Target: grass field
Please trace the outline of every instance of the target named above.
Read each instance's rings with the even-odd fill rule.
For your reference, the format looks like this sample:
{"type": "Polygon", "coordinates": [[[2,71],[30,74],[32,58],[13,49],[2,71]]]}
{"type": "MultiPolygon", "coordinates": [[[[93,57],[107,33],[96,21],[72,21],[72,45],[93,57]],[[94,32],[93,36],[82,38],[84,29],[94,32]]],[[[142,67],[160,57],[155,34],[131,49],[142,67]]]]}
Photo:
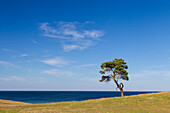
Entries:
{"type": "Polygon", "coordinates": [[[132,96],[123,97],[103,98],[99,99],[82,101],[62,102],[53,103],[39,104],[31,104],[19,102],[10,101],[6,100],[0,100],[0,112],[3,113],[11,113],[20,112],[25,113],[23,112],[34,113],[73,113],[71,112],[80,113],[128,113],[170,113],[170,92],[161,92],[163,93],[144,94],[132,96]]]}

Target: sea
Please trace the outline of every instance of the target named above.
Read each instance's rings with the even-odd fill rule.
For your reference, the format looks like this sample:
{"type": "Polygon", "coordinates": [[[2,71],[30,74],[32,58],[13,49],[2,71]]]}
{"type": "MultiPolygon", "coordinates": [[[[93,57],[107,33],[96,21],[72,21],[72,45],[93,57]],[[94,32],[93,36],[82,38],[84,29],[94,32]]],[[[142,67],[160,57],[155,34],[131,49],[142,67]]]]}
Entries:
{"type": "MultiPolygon", "coordinates": [[[[46,103],[59,102],[76,101],[80,101],[94,99],[102,98],[113,97],[119,97],[121,96],[119,91],[0,91],[0,99],[8,100],[17,101],[28,103],[36,104],[37,103],[46,103]]],[[[124,91],[124,96],[136,95],[141,94],[152,93],[159,92],[157,91],[124,91]]]]}

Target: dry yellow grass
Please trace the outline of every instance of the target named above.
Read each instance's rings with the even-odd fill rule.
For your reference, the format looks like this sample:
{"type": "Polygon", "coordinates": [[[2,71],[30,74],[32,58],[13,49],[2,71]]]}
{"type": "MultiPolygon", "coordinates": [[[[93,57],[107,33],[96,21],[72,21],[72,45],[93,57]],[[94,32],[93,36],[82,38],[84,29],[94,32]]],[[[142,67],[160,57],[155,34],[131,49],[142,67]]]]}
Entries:
{"type": "Polygon", "coordinates": [[[13,113],[17,112],[26,113],[24,112],[33,113],[74,113],[72,112],[79,113],[127,113],[162,113],[162,112],[166,113],[170,113],[170,92],[162,92],[160,93],[142,94],[133,96],[119,97],[105,98],[90,100],[82,101],[62,102],[53,103],[37,104],[31,104],[19,102],[10,101],[6,100],[0,100],[0,112],[5,113],[13,113]]]}

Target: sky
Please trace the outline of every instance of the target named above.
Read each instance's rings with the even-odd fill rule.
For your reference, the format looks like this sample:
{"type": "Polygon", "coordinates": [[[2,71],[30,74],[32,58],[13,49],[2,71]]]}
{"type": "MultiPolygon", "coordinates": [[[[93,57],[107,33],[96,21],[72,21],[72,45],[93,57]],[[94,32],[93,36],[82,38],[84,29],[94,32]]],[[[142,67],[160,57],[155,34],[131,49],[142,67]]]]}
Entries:
{"type": "Polygon", "coordinates": [[[115,91],[116,87],[113,81],[107,82],[98,82],[102,75],[99,73],[101,63],[114,60],[114,58],[122,58],[127,62],[129,77],[129,81],[119,80],[125,84],[124,91],[170,91],[170,30],[170,0],[114,0],[43,0],[0,0],[0,90],[33,90],[70,91],[115,91]]]}

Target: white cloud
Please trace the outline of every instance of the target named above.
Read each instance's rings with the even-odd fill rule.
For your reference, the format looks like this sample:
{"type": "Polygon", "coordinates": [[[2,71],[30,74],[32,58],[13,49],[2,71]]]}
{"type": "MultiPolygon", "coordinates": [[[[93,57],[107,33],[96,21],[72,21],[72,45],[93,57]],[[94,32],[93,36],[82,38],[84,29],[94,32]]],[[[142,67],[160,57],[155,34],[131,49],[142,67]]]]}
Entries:
{"type": "Polygon", "coordinates": [[[25,79],[21,77],[16,76],[12,76],[9,78],[19,81],[24,81],[25,79]]]}
{"type": "Polygon", "coordinates": [[[166,65],[154,65],[150,66],[146,66],[146,68],[155,68],[166,67],[166,65]]]}
{"type": "Polygon", "coordinates": [[[69,36],[75,40],[84,38],[86,36],[82,35],[84,34],[78,33],[79,32],[71,29],[64,29],[63,33],[62,31],[63,35],[68,36],[69,36]]]}
{"type": "Polygon", "coordinates": [[[58,33],[56,29],[53,28],[48,26],[50,24],[48,23],[43,23],[40,25],[40,29],[45,31],[46,34],[51,33],[56,33],[57,34],[58,33]]]}
{"type": "Polygon", "coordinates": [[[31,82],[29,81],[36,82],[45,82],[46,78],[42,77],[38,77],[24,76],[25,77],[17,76],[9,76],[5,77],[0,77],[0,80],[7,81],[7,82],[10,81],[22,81],[20,82],[25,81],[31,82]]]}
{"type": "Polygon", "coordinates": [[[18,68],[20,67],[16,65],[5,61],[0,61],[0,65],[7,67],[11,67],[18,68]]]}
{"type": "Polygon", "coordinates": [[[145,78],[149,78],[161,76],[159,77],[170,77],[170,71],[162,71],[148,70],[142,70],[137,73],[131,74],[130,73],[130,77],[134,77],[145,78]]]}
{"type": "Polygon", "coordinates": [[[11,79],[6,77],[0,77],[0,80],[7,81],[11,81],[11,79]]]}
{"type": "Polygon", "coordinates": [[[21,54],[20,57],[24,57],[28,56],[28,54],[21,54]]]}
{"type": "Polygon", "coordinates": [[[80,67],[91,67],[96,65],[94,64],[87,64],[83,65],[78,66],[80,67]]]}
{"type": "Polygon", "coordinates": [[[63,45],[63,47],[64,51],[68,51],[66,52],[79,48],[77,49],[81,49],[81,50],[86,48],[87,47],[82,47],[78,45],[63,45]]]}
{"type": "Polygon", "coordinates": [[[103,36],[105,34],[103,32],[96,30],[93,30],[89,31],[84,31],[84,35],[88,37],[95,38],[97,38],[103,36]]]}
{"type": "Polygon", "coordinates": [[[79,49],[82,50],[94,45],[95,45],[95,42],[94,42],[90,40],[87,40],[83,39],[85,40],[80,40],[75,43],[77,44],[67,44],[63,45],[63,47],[64,51],[68,52],[75,49],[79,49]]]}
{"type": "Polygon", "coordinates": [[[86,22],[82,24],[83,23],[73,22],[57,22],[52,24],[48,23],[41,23],[40,26],[40,30],[44,31],[43,35],[48,37],[57,38],[63,41],[61,42],[64,43],[63,49],[66,51],[70,51],[75,49],[79,49],[82,50],[91,46],[95,45],[96,40],[103,36],[104,34],[104,32],[99,30],[91,29],[85,29],[82,27],[86,24],[90,24],[91,22],[87,21],[86,22]]]}
{"type": "Polygon", "coordinates": [[[32,41],[33,43],[39,45],[39,43],[37,41],[33,40],[32,41]]]}
{"type": "Polygon", "coordinates": [[[83,77],[79,79],[89,82],[90,81],[95,82],[99,82],[99,79],[97,78],[84,77],[83,77]]]}
{"type": "Polygon", "coordinates": [[[58,58],[49,59],[41,61],[42,62],[46,64],[55,66],[60,67],[64,67],[62,66],[69,65],[71,63],[72,63],[74,62],[70,61],[64,59],[60,57],[56,57],[58,58]]]}
{"type": "Polygon", "coordinates": [[[60,76],[64,76],[62,77],[67,76],[79,76],[80,74],[75,73],[68,71],[56,69],[50,69],[52,70],[47,70],[43,71],[43,73],[51,75],[60,76]]]}
{"type": "Polygon", "coordinates": [[[91,23],[95,23],[92,21],[86,21],[85,23],[87,24],[91,23]]]}
{"type": "Polygon", "coordinates": [[[14,52],[14,50],[3,48],[2,51],[7,52],[14,52]]]}
{"type": "Polygon", "coordinates": [[[66,37],[57,35],[49,34],[45,34],[43,35],[49,37],[54,38],[58,38],[65,39],[69,39],[66,37]]]}
{"type": "Polygon", "coordinates": [[[7,81],[14,81],[12,80],[19,81],[25,81],[25,78],[20,77],[16,76],[10,76],[8,77],[0,77],[0,80],[7,81]]]}
{"type": "Polygon", "coordinates": [[[153,75],[166,76],[170,76],[170,71],[153,71],[147,70],[143,72],[148,75],[153,75]]]}

